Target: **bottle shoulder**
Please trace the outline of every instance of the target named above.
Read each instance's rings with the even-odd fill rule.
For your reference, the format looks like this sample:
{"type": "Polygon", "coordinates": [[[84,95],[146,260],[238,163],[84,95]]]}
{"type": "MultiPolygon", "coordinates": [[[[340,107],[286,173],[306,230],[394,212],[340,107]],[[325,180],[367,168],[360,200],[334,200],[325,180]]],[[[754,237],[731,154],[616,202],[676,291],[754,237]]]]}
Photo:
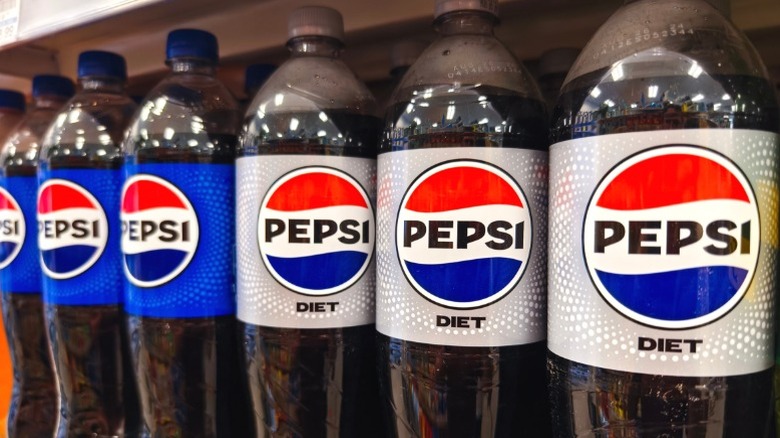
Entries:
{"type": "Polygon", "coordinates": [[[127,95],[119,93],[105,93],[98,91],[84,90],[73,97],[56,115],[43,136],[41,143],[40,159],[43,164],[51,164],[55,162],[68,161],[62,165],[72,166],[91,166],[100,163],[113,163],[120,158],[120,148],[128,122],[136,109],[136,105],[127,95]]]}

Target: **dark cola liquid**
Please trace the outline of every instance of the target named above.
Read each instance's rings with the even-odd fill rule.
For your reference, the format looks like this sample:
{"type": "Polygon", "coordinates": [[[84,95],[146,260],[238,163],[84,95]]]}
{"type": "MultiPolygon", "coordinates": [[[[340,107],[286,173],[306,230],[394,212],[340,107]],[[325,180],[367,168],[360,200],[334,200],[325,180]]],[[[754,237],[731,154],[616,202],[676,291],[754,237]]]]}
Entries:
{"type": "MultiPolygon", "coordinates": [[[[380,433],[377,380],[375,361],[375,325],[325,329],[297,329],[257,326],[240,322],[243,332],[245,361],[251,389],[255,420],[259,436],[280,437],[373,437],[380,433]]],[[[329,123],[321,123],[318,113],[274,114],[275,126],[289,126],[289,119],[295,117],[301,121],[299,125],[313,131],[323,130],[332,144],[324,144],[318,137],[308,138],[304,135],[294,139],[274,140],[272,136],[245,141],[239,156],[249,156],[277,154],[346,156],[375,159],[380,122],[377,118],[336,111],[327,111],[329,123]]]]}
{"type": "MultiPolygon", "coordinates": [[[[2,306],[3,316],[13,368],[14,387],[8,417],[8,438],[37,437],[51,437],[55,430],[57,414],[57,396],[56,381],[50,354],[43,314],[43,305],[41,293],[16,293],[12,291],[2,291],[2,306]]],[[[16,166],[6,168],[5,177],[36,177],[36,168],[32,166],[16,166]]]]}
{"type": "MultiPolygon", "coordinates": [[[[253,435],[244,373],[239,360],[238,332],[235,315],[185,318],[158,318],[127,315],[145,430],[143,435],[156,438],[201,437],[248,437],[253,435]]],[[[208,142],[200,142],[201,148],[186,147],[189,137],[178,133],[173,140],[167,140],[161,136],[152,136],[145,142],[136,142],[134,162],[138,164],[154,163],[233,164],[237,140],[235,135],[211,134],[208,142]]],[[[196,140],[202,140],[204,136],[196,136],[196,140]]]]}
{"type": "MultiPolygon", "coordinates": [[[[773,373],[771,369],[759,373],[725,377],[681,377],[633,373],[597,368],[567,360],[550,352],[548,362],[553,420],[557,437],[626,438],[630,437],[697,438],[721,437],[740,438],[767,437],[771,419],[772,381],[773,373]]],[[[565,87],[553,119],[553,143],[583,136],[668,129],[749,129],[778,132],[778,110],[771,85],[763,79],[744,76],[713,76],[711,81],[686,77],[668,77],[651,80],[663,90],[670,90],[668,99],[641,103],[642,94],[650,84],[650,80],[633,80],[598,86],[614,102],[620,102],[626,107],[614,109],[612,115],[606,107],[593,111],[583,111],[591,89],[606,72],[599,71],[577,79],[565,87]],[[696,103],[689,100],[699,92],[705,98],[696,103]]]]}
{"type": "MultiPolygon", "coordinates": [[[[397,339],[378,334],[378,361],[384,418],[388,436],[407,437],[433,436],[442,437],[549,437],[550,429],[545,367],[546,342],[504,347],[470,347],[433,345],[397,339]]],[[[381,152],[425,148],[457,147],[516,148],[546,151],[548,146],[548,126],[545,105],[540,101],[518,97],[514,92],[481,86],[475,93],[464,95],[444,95],[427,99],[430,106],[416,109],[417,121],[408,116],[408,102],[397,103],[388,112],[393,129],[400,124],[403,117],[411,118],[413,125],[403,132],[398,130],[383,140],[381,152]],[[455,106],[454,114],[447,114],[449,105],[455,106]],[[495,127],[501,127],[501,133],[495,132],[495,127]]]]}
{"type": "MultiPolygon", "coordinates": [[[[122,305],[105,305],[83,306],[46,304],[45,309],[52,352],[58,374],[60,389],[60,420],[56,438],[75,437],[138,437],[140,421],[138,400],[128,347],[129,341],[122,305]]],[[[84,157],[61,155],[50,158],[49,165],[50,170],[72,169],[107,170],[118,170],[121,164],[116,157],[107,157],[105,161],[90,160],[84,157]]],[[[77,149],[74,145],[60,144],[61,149],[77,149]]],[[[108,294],[117,294],[123,291],[107,291],[108,294]]],[[[83,149],[92,149],[88,144],[83,149]]],[[[95,146],[96,150],[106,146],[95,146]]]]}

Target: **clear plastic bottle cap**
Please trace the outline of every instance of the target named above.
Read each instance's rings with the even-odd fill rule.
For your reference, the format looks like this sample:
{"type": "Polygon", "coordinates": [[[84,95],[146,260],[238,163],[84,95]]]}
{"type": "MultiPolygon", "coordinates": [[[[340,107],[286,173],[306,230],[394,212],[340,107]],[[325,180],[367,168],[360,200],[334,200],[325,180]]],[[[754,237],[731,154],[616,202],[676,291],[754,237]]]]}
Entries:
{"type": "Polygon", "coordinates": [[[104,51],[86,51],[79,54],[78,65],[78,78],[93,76],[104,77],[115,77],[123,80],[127,78],[126,63],[124,58],[116,53],[104,51]]]}
{"type": "Polygon", "coordinates": [[[32,94],[33,98],[45,95],[53,96],[57,96],[65,98],[69,98],[74,94],[75,90],[73,83],[69,78],[57,75],[36,75],[32,81],[32,94]]]}
{"type": "Polygon", "coordinates": [[[334,9],[328,7],[318,6],[307,6],[295,10],[291,13],[288,24],[288,35],[290,39],[302,36],[322,36],[334,38],[340,41],[344,40],[344,30],[343,19],[340,13],[334,9]]]}
{"type": "Polygon", "coordinates": [[[429,44],[425,42],[417,40],[404,40],[393,45],[391,49],[391,70],[400,67],[407,67],[412,65],[422,52],[426,49],[429,44]]]}
{"type": "Polygon", "coordinates": [[[436,0],[434,17],[438,18],[444,14],[456,11],[466,11],[464,10],[481,11],[486,12],[498,17],[498,0],[436,0]]]}
{"type": "Polygon", "coordinates": [[[548,74],[567,73],[576,60],[580,53],[580,49],[572,48],[560,48],[549,50],[543,53],[539,61],[539,76],[543,76],[548,74]]]}
{"type": "Polygon", "coordinates": [[[0,89],[0,109],[13,109],[21,111],[25,111],[25,98],[23,94],[19,92],[12,90],[4,89],[0,89]]]}
{"type": "Polygon", "coordinates": [[[209,32],[197,29],[180,29],[172,31],[168,34],[166,46],[166,55],[168,60],[176,58],[200,58],[209,60],[214,62],[218,62],[218,44],[215,36],[209,32]]]}

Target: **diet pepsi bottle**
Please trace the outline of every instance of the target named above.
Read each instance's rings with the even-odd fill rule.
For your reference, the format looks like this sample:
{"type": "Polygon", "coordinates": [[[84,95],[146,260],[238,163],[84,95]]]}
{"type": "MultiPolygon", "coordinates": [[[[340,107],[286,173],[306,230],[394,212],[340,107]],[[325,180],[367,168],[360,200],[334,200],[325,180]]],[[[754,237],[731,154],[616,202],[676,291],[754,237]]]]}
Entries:
{"type": "Polygon", "coordinates": [[[42,140],[38,172],[37,220],[45,315],[55,368],[59,382],[60,412],[56,437],[93,436],[103,437],[132,436],[137,432],[137,402],[127,346],[127,336],[122,309],[124,290],[118,237],[120,230],[118,215],[122,157],[120,149],[124,129],[136,106],[125,93],[126,69],[124,59],[117,54],[99,51],[88,51],[80,54],[78,61],[79,91],[57,115],[42,140]]]}
{"type": "Polygon", "coordinates": [[[371,94],[339,57],[344,34],[341,14],[331,8],[305,7],[293,11],[289,21],[289,48],[293,55],[268,80],[247,110],[237,164],[237,206],[238,316],[243,326],[245,355],[257,430],[261,436],[288,437],[375,436],[378,419],[374,354],[374,208],[376,143],[380,126],[371,94]]]}
{"type": "Polygon", "coordinates": [[[147,95],[130,126],[125,145],[125,177],[121,206],[123,264],[128,283],[126,308],[131,332],[134,368],[138,378],[144,425],[143,437],[217,437],[248,436],[249,410],[241,377],[235,317],[234,260],[234,161],[240,118],[236,102],[227,89],[215,76],[218,58],[217,39],[211,34],[202,30],[180,29],[168,34],[166,55],[172,72],[147,95]]]}
{"type": "Polygon", "coordinates": [[[778,154],[778,108],[763,64],[747,39],[711,5],[701,0],[628,0],[598,31],[574,65],[562,89],[553,121],[550,176],[550,237],[549,366],[553,421],[557,437],[588,436],[647,437],[766,437],[770,421],[774,337],[773,305],[776,286],[778,154]]]}
{"type": "Polygon", "coordinates": [[[0,258],[0,287],[2,291],[3,315],[13,369],[13,393],[7,417],[8,438],[50,437],[54,434],[57,415],[57,398],[56,381],[46,336],[41,291],[41,277],[36,237],[35,204],[37,188],[36,172],[40,139],[58,111],[73,93],[73,84],[69,79],[57,76],[41,75],[33,79],[33,106],[20,124],[24,105],[24,95],[0,89],[0,122],[5,129],[0,129],[0,135],[6,140],[0,156],[3,172],[0,193],[2,199],[2,254],[0,258]],[[14,129],[8,129],[9,122],[14,123],[14,129]]]}
{"type": "Polygon", "coordinates": [[[549,436],[549,422],[545,381],[547,146],[547,114],[537,87],[525,69],[492,34],[497,21],[497,2],[476,0],[436,0],[435,25],[440,37],[419,56],[395,91],[387,116],[378,160],[377,319],[382,400],[392,436],[549,436]]]}

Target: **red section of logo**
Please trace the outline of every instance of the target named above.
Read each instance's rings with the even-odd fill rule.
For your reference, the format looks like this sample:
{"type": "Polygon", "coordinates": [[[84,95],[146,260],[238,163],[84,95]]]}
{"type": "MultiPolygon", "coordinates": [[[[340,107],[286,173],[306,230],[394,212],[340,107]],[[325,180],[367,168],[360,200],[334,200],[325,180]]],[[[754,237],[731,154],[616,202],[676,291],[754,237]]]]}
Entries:
{"type": "Polygon", "coordinates": [[[749,202],[748,196],[742,185],[730,171],[718,163],[700,156],[684,154],[672,154],[654,157],[635,164],[613,179],[596,204],[600,207],[618,210],[629,210],[646,209],[690,202],[718,199],[731,199],[749,202]]]}
{"type": "Polygon", "coordinates": [[[515,190],[502,178],[496,174],[480,168],[463,166],[442,170],[428,177],[416,189],[409,197],[404,207],[408,210],[422,212],[434,212],[454,210],[478,206],[502,204],[523,207],[522,203],[515,190]]]}
{"type": "Polygon", "coordinates": [[[276,189],[265,207],[279,211],[297,211],[336,206],[348,206],[367,207],[364,197],[353,184],[338,176],[331,174],[318,172],[299,175],[288,180],[276,189]]]}

